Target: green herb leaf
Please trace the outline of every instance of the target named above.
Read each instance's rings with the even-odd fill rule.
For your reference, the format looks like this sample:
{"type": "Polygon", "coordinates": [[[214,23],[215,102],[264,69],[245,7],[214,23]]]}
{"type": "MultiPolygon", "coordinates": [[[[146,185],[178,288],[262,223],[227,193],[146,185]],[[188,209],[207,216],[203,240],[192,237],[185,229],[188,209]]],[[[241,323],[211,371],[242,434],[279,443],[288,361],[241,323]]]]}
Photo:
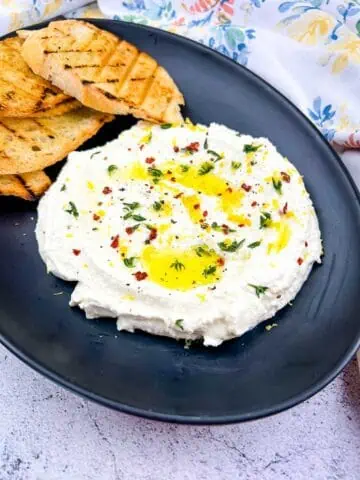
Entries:
{"type": "Polygon", "coordinates": [[[277,180],[272,177],[272,183],[275,190],[276,190],[279,195],[282,195],[282,182],[281,180],[277,180]]]}
{"type": "Polygon", "coordinates": [[[152,208],[156,211],[160,211],[163,207],[163,204],[161,202],[157,201],[156,201],[152,204],[152,208]]]}
{"type": "Polygon", "coordinates": [[[239,169],[241,166],[241,162],[237,162],[233,161],[231,163],[231,167],[235,170],[239,169]]]}
{"type": "Polygon", "coordinates": [[[260,229],[269,227],[271,224],[271,214],[267,212],[261,212],[260,217],[260,229]]]}
{"type": "Polygon", "coordinates": [[[176,327],[182,330],[184,330],[183,325],[183,321],[185,320],[181,319],[179,319],[175,321],[175,323],[176,327]]]}
{"type": "Polygon", "coordinates": [[[204,269],[202,273],[202,274],[206,279],[209,276],[214,275],[216,272],[216,266],[214,265],[210,265],[210,266],[204,269]]]}
{"type": "Polygon", "coordinates": [[[184,264],[179,261],[176,259],[170,266],[170,268],[174,268],[176,271],[180,271],[185,269],[185,268],[184,264]]]}
{"type": "Polygon", "coordinates": [[[205,175],[210,172],[210,171],[214,169],[214,165],[208,162],[203,162],[205,163],[202,163],[199,170],[198,171],[198,175],[205,175]]]}
{"type": "Polygon", "coordinates": [[[214,159],[212,159],[215,163],[220,160],[224,158],[224,156],[223,154],[219,154],[215,151],[211,150],[207,150],[207,153],[210,155],[214,157],[214,159]]]}
{"type": "Polygon", "coordinates": [[[255,289],[256,296],[259,297],[263,294],[268,290],[268,287],[257,285],[249,284],[249,286],[255,289]]]}
{"type": "Polygon", "coordinates": [[[164,123],[166,124],[161,124],[160,127],[162,129],[168,129],[172,128],[172,124],[170,123],[164,123]]]}
{"type": "Polygon", "coordinates": [[[229,244],[225,242],[222,242],[218,243],[218,245],[222,251],[234,253],[232,252],[236,252],[239,248],[241,248],[245,241],[245,239],[244,239],[239,242],[235,241],[229,244]]]}
{"type": "Polygon", "coordinates": [[[113,165],[109,165],[107,169],[109,175],[112,176],[118,169],[118,167],[117,166],[112,164],[113,165]]]}
{"type": "Polygon", "coordinates": [[[246,153],[256,152],[261,146],[262,145],[255,146],[257,145],[247,144],[245,146],[244,144],[243,151],[246,153]]]}
{"type": "Polygon", "coordinates": [[[72,215],[76,218],[80,217],[79,216],[79,213],[75,204],[71,201],[69,201],[69,208],[64,211],[72,215]]]}
{"type": "Polygon", "coordinates": [[[154,183],[158,183],[159,179],[163,176],[163,172],[159,169],[153,167],[149,167],[148,169],[148,173],[152,176],[154,183]]]}
{"type": "Polygon", "coordinates": [[[136,257],[130,257],[128,258],[124,258],[123,261],[124,265],[129,268],[133,268],[135,267],[135,263],[134,263],[136,259],[136,257]]]}
{"type": "Polygon", "coordinates": [[[260,246],[262,242],[260,241],[255,241],[257,242],[250,243],[247,247],[251,249],[252,249],[256,248],[260,246]]]}
{"type": "Polygon", "coordinates": [[[65,184],[63,184],[60,191],[62,192],[66,190],[66,188],[67,188],[65,184]]]}
{"type": "Polygon", "coordinates": [[[207,245],[201,245],[195,248],[195,252],[199,257],[206,256],[210,256],[211,254],[207,245]]]}
{"type": "Polygon", "coordinates": [[[138,209],[140,207],[140,203],[137,202],[127,203],[124,202],[124,203],[126,210],[132,211],[138,209]]]}
{"type": "Polygon", "coordinates": [[[184,173],[188,171],[189,171],[190,167],[189,165],[182,164],[181,166],[180,164],[181,170],[183,173],[184,173]]]}
{"type": "Polygon", "coordinates": [[[134,214],[133,213],[132,217],[135,221],[140,222],[145,221],[146,219],[146,218],[140,215],[134,214]]]}

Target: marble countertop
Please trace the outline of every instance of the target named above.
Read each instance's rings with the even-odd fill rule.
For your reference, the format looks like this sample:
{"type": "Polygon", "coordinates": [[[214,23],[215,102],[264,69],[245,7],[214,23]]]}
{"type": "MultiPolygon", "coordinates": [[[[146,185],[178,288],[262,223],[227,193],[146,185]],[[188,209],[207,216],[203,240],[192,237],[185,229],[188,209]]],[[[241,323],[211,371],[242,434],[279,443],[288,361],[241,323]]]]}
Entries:
{"type": "Polygon", "coordinates": [[[165,424],[121,414],[85,400],[59,387],[30,369],[2,347],[0,347],[0,480],[261,480],[344,480],[358,480],[360,470],[360,377],[357,364],[355,360],[324,390],[306,402],[286,412],[258,421],[229,426],[199,427],[165,424]]]}
{"type": "MultiPolygon", "coordinates": [[[[0,480],[263,480],[358,480],[360,476],[360,376],[356,359],[325,389],[306,402],[286,412],[258,421],[229,426],[201,427],[174,425],[146,420],[115,412],[83,399],[59,387],[33,371],[0,345],[0,480]]],[[[359,156],[351,152],[342,157],[360,186],[360,165],[359,156]]]]}

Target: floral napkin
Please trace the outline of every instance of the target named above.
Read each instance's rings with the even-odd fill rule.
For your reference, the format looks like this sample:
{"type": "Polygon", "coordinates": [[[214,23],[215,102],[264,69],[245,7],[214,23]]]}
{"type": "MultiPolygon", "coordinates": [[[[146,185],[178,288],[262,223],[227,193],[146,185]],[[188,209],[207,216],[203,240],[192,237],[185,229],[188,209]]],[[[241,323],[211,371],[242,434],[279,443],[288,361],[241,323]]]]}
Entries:
{"type": "Polygon", "coordinates": [[[360,0],[347,1],[341,0],[117,0],[99,0],[98,5],[94,3],[84,7],[86,0],[7,0],[0,3],[0,34],[68,11],[68,17],[105,17],[150,25],[189,37],[218,51],[252,70],[267,80],[284,94],[304,112],[340,153],[345,152],[344,158],[354,173],[355,168],[360,183],[360,0]]]}

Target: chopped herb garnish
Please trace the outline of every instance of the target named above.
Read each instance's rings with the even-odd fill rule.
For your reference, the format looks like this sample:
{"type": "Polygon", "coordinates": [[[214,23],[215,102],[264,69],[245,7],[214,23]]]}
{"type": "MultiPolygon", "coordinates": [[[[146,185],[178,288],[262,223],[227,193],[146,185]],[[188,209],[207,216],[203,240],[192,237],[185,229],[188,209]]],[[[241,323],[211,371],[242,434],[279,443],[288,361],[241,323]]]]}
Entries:
{"type": "Polygon", "coordinates": [[[255,241],[257,242],[250,243],[248,246],[248,248],[252,249],[256,248],[260,246],[262,242],[260,241],[255,241]]]}
{"type": "Polygon", "coordinates": [[[149,167],[148,170],[148,172],[153,178],[154,183],[158,183],[159,179],[163,176],[163,172],[159,169],[153,167],[149,167]]]}
{"type": "Polygon", "coordinates": [[[216,266],[214,265],[210,265],[210,266],[204,269],[202,273],[205,278],[206,278],[211,275],[214,275],[216,271],[216,266]]]}
{"type": "Polygon", "coordinates": [[[124,265],[129,268],[133,268],[135,267],[135,263],[134,263],[136,259],[136,257],[130,257],[128,258],[124,258],[123,261],[124,265]]]}
{"type": "Polygon", "coordinates": [[[208,246],[204,245],[205,246],[199,246],[195,248],[195,252],[199,257],[206,256],[210,256],[211,254],[209,250],[208,246]]]}
{"type": "Polygon", "coordinates": [[[246,153],[256,152],[261,146],[262,145],[255,146],[257,145],[247,144],[245,146],[244,144],[243,151],[246,153]]]}
{"type": "Polygon", "coordinates": [[[117,166],[112,164],[113,165],[109,165],[107,169],[108,173],[110,176],[114,174],[118,169],[118,167],[117,166]]]}
{"type": "Polygon", "coordinates": [[[176,327],[182,330],[184,330],[183,325],[183,321],[185,320],[181,319],[179,319],[175,321],[175,323],[176,327]]]}
{"type": "Polygon", "coordinates": [[[216,162],[224,158],[224,156],[223,154],[219,154],[215,151],[211,150],[207,150],[207,153],[212,156],[214,157],[213,161],[216,162]]]}
{"type": "Polygon", "coordinates": [[[76,218],[80,217],[79,216],[79,213],[75,204],[71,201],[69,201],[69,208],[64,211],[72,215],[76,218]]]}
{"type": "Polygon", "coordinates": [[[205,175],[210,172],[210,171],[214,169],[214,165],[208,162],[203,162],[205,163],[202,163],[199,170],[198,171],[198,175],[205,175]]]}
{"type": "Polygon", "coordinates": [[[234,233],[236,230],[230,228],[226,225],[220,225],[216,223],[218,222],[214,222],[211,224],[211,228],[216,231],[221,232],[227,231],[225,232],[227,233],[234,233]]]}
{"type": "Polygon", "coordinates": [[[172,124],[170,123],[164,123],[166,124],[161,124],[160,127],[162,129],[168,129],[172,128],[172,124]]]}
{"type": "Polygon", "coordinates": [[[183,173],[184,173],[189,171],[190,167],[189,165],[182,164],[181,166],[180,164],[181,170],[183,173]]]}
{"type": "Polygon", "coordinates": [[[163,203],[159,202],[160,201],[155,201],[152,206],[155,211],[160,211],[163,207],[163,203]]]}
{"type": "Polygon", "coordinates": [[[137,202],[127,203],[124,202],[124,204],[127,210],[132,211],[140,207],[140,203],[137,202]]]}
{"type": "Polygon", "coordinates": [[[230,243],[222,242],[218,243],[218,245],[222,251],[234,253],[232,252],[236,252],[239,248],[241,248],[245,241],[245,239],[242,240],[238,242],[236,241],[234,241],[230,243]]]}
{"type": "Polygon", "coordinates": [[[231,167],[236,170],[240,168],[241,166],[241,162],[237,162],[233,161],[231,163],[231,167]]]}
{"type": "Polygon", "coordinates": [[[66,188],[67,188],[65,184],[63,184],[60,191],[62,192],[66,190],[66,188]]]}
{"type": "Polygon", "coordinates": [[[184,349],[188,349],[193,345],[194,341],[195,340],[190,339],[186,339],[185,338],[184,349]]]}
{"type": "Polygon", "coordinates": [[[259,297],[263,294],[268,290],[268,287],[257,285],[249,284],[249,286],[255,289],[256,296],[259,297]]]}
{"type": "Polygon", "coordinates": [[[280,196],[281,194],[282,196],[282,181],[280,180],[276,180],[273,176],[272,178],[272,183],[274,188],[280,196]]]}
{"type": "Polygon", "coordinates": [[[126,220],[133,217],[133,211],[140,207],[140,205],[138,202],[135,202],[131,203],[124,203],[125,208],[126,212],[127,212],[123,218],[126,220]]]}
{"type": "Polygon", "coordinates": [[[267,212],[261,212],[260,217],[260,228],[266,228],[270,226],[271,224],[271,214],[267,212]]]}
{"type": "Polygon", "coordinates": [[[133,213],[132,217],[135,221],[140,222],[145,221],[146,219],[146,218],[140,215],[134,214],[133,213]]]}
{"type": "Polygon", "coordinates": [[[170,266],[170,268],[174,268],[176,271],[180,271],[185,269],[185,268],[184,264],[179,261],[176,259],[170,266]]]}
{"type": "Polygon", "coordinates": [[[203,146],[206,151],[208,148],[208,138],[206,135],[205,140],[203,146]]]}

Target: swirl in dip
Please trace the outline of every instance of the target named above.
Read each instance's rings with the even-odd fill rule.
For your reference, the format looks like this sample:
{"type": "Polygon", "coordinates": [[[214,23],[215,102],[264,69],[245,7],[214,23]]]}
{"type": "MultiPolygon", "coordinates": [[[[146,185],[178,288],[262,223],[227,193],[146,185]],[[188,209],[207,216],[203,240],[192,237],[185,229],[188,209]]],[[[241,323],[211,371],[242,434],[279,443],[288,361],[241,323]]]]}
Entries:
{"type": "Polygon", "coordinates": [[[301,176],[294,166],[265,138],[253,138],[217,124],[208,127],[187,123],[182,126],[163,125],[157,126],[141,122],[101,148],[71,154],[57,180],[40,202],[36,232],[40,252],[49,272],[63,279],[78,282],[72,294],[70,305],[82,308],[88,318],[116,317],[118,329],[132,331],[139,329],[155,334],[187,339],[202,338],[205,345],[217,346],[225,340],[238,336],[272,316],[293,299],[307,278],[314,262],[320,262],[322,247],[317,217],[301,176]]]}

